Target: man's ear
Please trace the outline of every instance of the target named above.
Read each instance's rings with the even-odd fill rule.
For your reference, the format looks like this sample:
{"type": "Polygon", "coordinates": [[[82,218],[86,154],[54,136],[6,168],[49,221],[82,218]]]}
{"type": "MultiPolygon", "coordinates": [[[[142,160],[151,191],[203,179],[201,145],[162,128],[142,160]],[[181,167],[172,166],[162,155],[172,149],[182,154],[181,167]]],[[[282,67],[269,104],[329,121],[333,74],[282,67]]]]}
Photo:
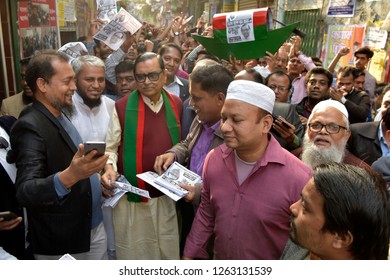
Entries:
{"type": "Polygon", "coordinates": [[[219,91],[216,95],[218,101],[221,105],[222,108],[223,105],[226,97],[224,93],[220,92],[219,91]]]}
{"type": "Polygon", "coordinates": [[[39,77],[36,81],[36,84],[38,88],[41,92],[46,92],[47,84],[46,80],[40,77],[40,79],[39,77]]]}
{"type": "Polygon", "coordinates": [[[264,129],[263,132],[266,133],[267,133],[271,130],[273,122],[273,118],[271,114],[267,114],[264,118],[263,116],[264,129]]]}
{"type": "Polygon", "coordinates": [[[353,243],[353,236],[351,232],[349,231],[345,234],[340,235],[342,234],[335,233],[334,236],[332,243],[332,245],[333,247],[338,249],[347,248],[353,243]]]}

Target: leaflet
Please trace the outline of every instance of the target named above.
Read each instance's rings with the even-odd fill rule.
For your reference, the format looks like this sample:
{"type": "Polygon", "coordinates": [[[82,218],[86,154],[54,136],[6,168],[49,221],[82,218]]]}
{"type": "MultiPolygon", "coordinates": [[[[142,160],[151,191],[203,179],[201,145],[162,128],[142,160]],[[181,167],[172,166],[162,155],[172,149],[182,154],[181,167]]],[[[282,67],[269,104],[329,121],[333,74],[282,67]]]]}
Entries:
{"type": "Polygon", "coordinates": [[[116,50],[120,48],[120,47],[126,39],[126,32],[130,32],[132,34],[136,33],[137,31],[142,25],[139,21],[126,11],[125,9],[121,8],[119,12],[103,27],[92,37],[103,42],[111,48],[111,49],[116,50]]]}
{"type": "Polygon", "coordinates": [[[188,191],[180,187],[180,183],[187,185],[194,185],[202,181],[200,176],[183,166],[177,162],[173,162],[170,166],[161,176],[154,172],[146,172],[141,174],[137,174],[137,177],[143,180],[159,190],[176,201],[185,196],[188,192],[188,191]]]}
{"type": "Polygon", "coordinates": [[[117,204],[119,200],[122,196],[128,192],[132,192],[133,193],[147,198],[151,198],[148,191],[141,189],[131,185],[123,175],[121,175],[117,180],[111,184],[116,188],[111,191],[112,197],[105,199],[102,206],[105,207],[110,207],[114,208],[117,204]]]}

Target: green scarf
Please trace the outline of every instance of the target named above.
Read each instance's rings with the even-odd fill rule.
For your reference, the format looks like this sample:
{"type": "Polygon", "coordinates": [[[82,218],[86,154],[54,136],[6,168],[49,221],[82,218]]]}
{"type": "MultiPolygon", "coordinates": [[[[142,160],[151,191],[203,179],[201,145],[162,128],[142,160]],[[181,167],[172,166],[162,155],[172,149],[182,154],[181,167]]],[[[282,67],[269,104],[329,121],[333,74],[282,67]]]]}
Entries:
{"type": "MultiPolygon", "coordinates": [[[[136,175],[145,172],[142,167],[143,146],[143,142],[145,119],[145,104],[140,93],[137,90],[130,94],[127,104],[125,116],[124,129],[124,140],[123,163],[124,175],[132,185],[146,190],[145,182],[142,180],[137,178],[136,175]]],[[[173,145],[179,142],[181,138],[181,132],[179,112],[177,107],[172,97],[162,88],[162,95],[166,118],[166,122],[173,145]]],[[[128,201],[135,202],[148,202],[147,198],[128,192],[127,197],[128,201]]]]}

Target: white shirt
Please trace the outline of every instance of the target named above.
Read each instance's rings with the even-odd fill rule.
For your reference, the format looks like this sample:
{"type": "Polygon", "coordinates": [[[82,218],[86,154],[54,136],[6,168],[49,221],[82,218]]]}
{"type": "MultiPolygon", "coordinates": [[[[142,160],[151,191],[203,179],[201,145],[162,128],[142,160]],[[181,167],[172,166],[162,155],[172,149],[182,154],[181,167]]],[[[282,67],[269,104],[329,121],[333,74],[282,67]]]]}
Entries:
{"type": "Polygon", "coordinates": [[[105,139],[110,119],[114,108],[115,102],[111,99],[103,95],[101,97],[101,104],[91,109],[89,106],[85,105],[83,100],[79,94],[76,91],[72,98],[73,99],[73,103],[76,109],[71,119],[71,121],[76,128],[82,138],[83,142],[88,141],[105,141],[105,139]]]}
{"type": "MultiPolygon", "coordinates": [[[[110,156],[106,164],[112,164],[114,170],[117,170],[118,150],[120,143],[122,131],[118,115],[116,108],[114,108],[108,129],[106,139],[105,138],[106,146],[106,153],[110,156]]],[[[161,95],[159,99],[155,104],[147,97],[141,94],[141,96],[144,102],[154,113],[158,113],[161,109],[163,105],[163,99],[161,95]]]]}
{"type": "Polygon", "coordinates": [[[184,86],[180,79],[175,75],[174,80],[171,84],[167,85],[164,85],[164,90],[165,88],[168,92],[177,96],[180,97],[180,86],[178,85],[184,86]]]}

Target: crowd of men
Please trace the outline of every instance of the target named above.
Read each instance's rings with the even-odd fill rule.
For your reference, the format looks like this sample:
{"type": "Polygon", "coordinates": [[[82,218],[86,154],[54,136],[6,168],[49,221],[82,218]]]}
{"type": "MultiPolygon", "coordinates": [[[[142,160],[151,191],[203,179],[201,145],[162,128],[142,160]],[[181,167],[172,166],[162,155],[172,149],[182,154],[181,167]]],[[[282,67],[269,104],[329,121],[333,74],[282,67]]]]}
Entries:
{"type": "Polygon", "coordinates": [[[329,66],[322,65],[320,59],[305,56],[300,49],[302,38],[294,36],[275,53],[247,61],[219,60],[191,38],[191,31],[210,36],[212,30],[203,28],[202,17],[194,29],[190,30],[179,16],[162,31],[146,24],[134,35],[128,34],[120,49],[114,50],[92,37],[103,23],[93,19],[89,35],[78,42],[67,43],[58,50],[41,50],[31,57],[21,61],[21,84],[24,91],[2,101],[0,122],[1,142],[0,157],[1,163],[0,212],[9,211],[16,214],[14,218],[5,213],[0,216],[0,259],[58,259],[67,253],[78,259],[94,260],[137,259],[159,260],[172,259],[373,259],[388,259],[390,231],[390,86],[382,87],[380,107],[375,102],[376,81],[366,69],[374,53],[366,46],[354,51],[355,66],[337,66],[339,59],[350,51],[343,47],[329,66]],[[180,184],[189,193],[177,202],[135,175],[153,170],[162,175],[175,160],[200,176],[203,182],[194,185],[180,184]],[[115,207],[103,206],[103,201],[112,197],[117,189],[113,184],[122,174],[140,193],[128,192],[120,198],[115,207]],[[105,142],[106,153],[99,156],[97,149],[85,154],[83,144],[88,141],[105,142]],[[149,192],[149,197],[140,195],[141,190],[149,192]]]}

